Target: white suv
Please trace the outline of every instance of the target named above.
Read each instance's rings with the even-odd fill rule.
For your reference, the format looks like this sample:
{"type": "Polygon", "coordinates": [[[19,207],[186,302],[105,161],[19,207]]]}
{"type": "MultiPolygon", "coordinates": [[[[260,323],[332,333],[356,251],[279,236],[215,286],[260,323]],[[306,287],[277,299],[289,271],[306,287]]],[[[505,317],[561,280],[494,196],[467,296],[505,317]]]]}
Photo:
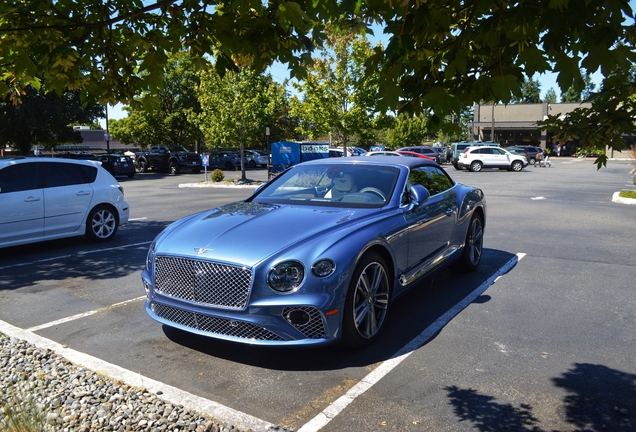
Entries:
{"type": "Polygon", "coordinates": [[[100,166],[100,162],[57,158],[10,158],[0,160],[0,248],[54,239],[84,235],[94,241],[105,241],[111,239],[116,233],[119,225],[127,222],[129,217],[129,205],[124,199],[123,189],[109,172],[100,166]]]}
{"type": "Polygon", "coordinates": [[[505,169],[515,171],[520,171],[529,164],[525,157],[511,153],[501,148],[492,146],[481,146],[479,147],[467,147],[460,156],[457,163],[459,168],[467,168],[471,171],[475,172],[480,171],[484,168],[492,168],[505,169]]]}

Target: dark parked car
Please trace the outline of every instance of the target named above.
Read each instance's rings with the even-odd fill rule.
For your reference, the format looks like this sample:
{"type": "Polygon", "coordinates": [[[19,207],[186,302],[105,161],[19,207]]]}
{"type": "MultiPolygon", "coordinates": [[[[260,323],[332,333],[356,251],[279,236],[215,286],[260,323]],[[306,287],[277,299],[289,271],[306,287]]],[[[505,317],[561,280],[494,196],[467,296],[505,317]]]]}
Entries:
{"type": "Polygon", "coordinates": [[[237,153],[226,151],[220,151],[216,152],[209,153],[209,167],[214,168],[220,168],[231,169],[241,166],[241,161],[239,156],[237,153]]]}
{"type": "Polygon", "coordinates": [[[410,151],[422,154],[434,158],[437,163],[441,165],[441,159],[440,155],[433,147],[427,146],[412,146],[410,147],[406,147],[400,148],[396,151],[410,151]]]}
{"type": "Polygon", "coordinates": [[[480,265],[486,216],[486,202],[482,190],[457,183],[433,161],[417,157],[358,156],[315,160],[294,165],[260,188],[248,199],[194,214],[171,224],[150,245],[141,279],[147,295],[145,308],[150,317],[164,325],[201,335],[248,344],[281,346],[325,344],[341,340],[352,347],[373,343],[383,327],[394,300],[435,271],[453,262],[459,270],[472,271],[480,265]]]}
{"type": "Polygon", "coordinates": [[[125,175],[129,178],[133,178],[136,172],[135,166],[131,158],[127,156],[120,154],[109,154],[105,155],[101,155],[98,159],[102,162],[102,167],[112,174],[114,176],[121,176],[125,175]]]}
{"type": "Polygon", "coordinates": [[[529,165],[535,165],[536,162],[542,158],[543,154],[543,150],[541,147],[531,146],[510,146],[505,149],[509,151],[516,150],[520,150],[525,152],[525,156],[527,160],[529,165]]]}

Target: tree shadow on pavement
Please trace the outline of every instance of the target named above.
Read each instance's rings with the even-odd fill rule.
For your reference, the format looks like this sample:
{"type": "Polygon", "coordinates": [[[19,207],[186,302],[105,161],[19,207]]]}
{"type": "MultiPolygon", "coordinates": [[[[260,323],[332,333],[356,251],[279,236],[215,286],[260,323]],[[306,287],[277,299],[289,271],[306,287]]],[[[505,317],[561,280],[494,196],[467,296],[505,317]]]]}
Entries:
{"type": "MultiPolygon", "coordinates": [[[[567,394],[563,400],[563,405],[557,408],[561,422],[566,430],[585,431],[594,431],[633,432],[636,428],[636,375],[623,372],[601,365],[576,363],[573,368],[552,380],[556,386],[565,390],[567,394]]],[[[482,394],[472,389],[462,389],[455,386],[445,387],[456,416],[463,422],[470,422],[476,430],[485,432],[507,430],[541,432],[547,430],[540,427],[540,420],[535,417],[532,406],[523,403],[517,407],[510,404],[497,403],[494,397],[482,394]]]]}

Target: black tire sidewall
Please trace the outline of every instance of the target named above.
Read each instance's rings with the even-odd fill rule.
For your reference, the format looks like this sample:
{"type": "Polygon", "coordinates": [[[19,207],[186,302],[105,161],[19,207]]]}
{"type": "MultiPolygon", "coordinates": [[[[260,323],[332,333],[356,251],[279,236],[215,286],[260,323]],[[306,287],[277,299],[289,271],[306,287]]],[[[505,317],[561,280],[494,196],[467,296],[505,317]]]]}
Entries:
{"type": "Polygon", "coordinates": [[[345,301],[342,323],[342,343],[351,348],[359,348],[370,344],[375,341],[382,332],[385,325],[388,314],[389,308],[385,311],[385,316],[381,325],[376,334],[369,338],[362,337],[356,328],[353,318],[354,297],[356,286],[362,272],[370,263],[376,262],[382,265],[386,274],[389,294],[388,299],[388,304],[390,305],[392,290],[390,273],[384,260],[381,255],[375,252],[368,252],[363,255],[356,265],[351,281],[350,281],[345,301]]]}
{"type": "Polygon", "coordinates": [[[119,219],[118,215],[115,210],[105,205],[99,205],[90,211],[86,221],[86,237],[95,242],[104,242],[109,240],[113,238],[116,234],[118,230],[119,223],[119,219]],[[107,210],[112,214],[115,219],[115,227],[113,231],[109,236],[105,238],[99,237],[93,232],[92,226],[92,222],[96,214],[102,210],[107,210]]]}

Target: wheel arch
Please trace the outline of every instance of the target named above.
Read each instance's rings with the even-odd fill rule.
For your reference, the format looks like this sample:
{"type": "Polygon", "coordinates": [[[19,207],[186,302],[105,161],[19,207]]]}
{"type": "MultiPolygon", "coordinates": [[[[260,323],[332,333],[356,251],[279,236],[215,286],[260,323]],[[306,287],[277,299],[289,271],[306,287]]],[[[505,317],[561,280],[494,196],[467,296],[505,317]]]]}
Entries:
{"type": "Polygon", "coordinates": [[[113,214],[116,219],[117,224],[119,225],[120,223],[120,217],[118,209],[115,206],[108,202],[102,202],[94,205],[86,214],[85,222],[88,222],[88,218],[92,212],[96,209],[100,207],[105,207],[109,209],[113,214]]]}
{"type": "Polygon", "coordinates": [[[396,281],[396,264],[393,257],[388,248],[387,245],[380,243],[375,243],[364,249],[357,255],[355,263],[356,267],[360,261],[366,254],[375,252],[382,257],[387,267],[387,271],[389,272],[389,278],[392,282],[390,287],[392,296],[396,281]]]}
{"type": "Polygon", "coordinates": [[[479,206],[475,208],[473,212],[473,215],[479,215],[481,219],[482,223],[482,226],[485,230],[486,222],[485,213],[483,207],[479,206]]]}

